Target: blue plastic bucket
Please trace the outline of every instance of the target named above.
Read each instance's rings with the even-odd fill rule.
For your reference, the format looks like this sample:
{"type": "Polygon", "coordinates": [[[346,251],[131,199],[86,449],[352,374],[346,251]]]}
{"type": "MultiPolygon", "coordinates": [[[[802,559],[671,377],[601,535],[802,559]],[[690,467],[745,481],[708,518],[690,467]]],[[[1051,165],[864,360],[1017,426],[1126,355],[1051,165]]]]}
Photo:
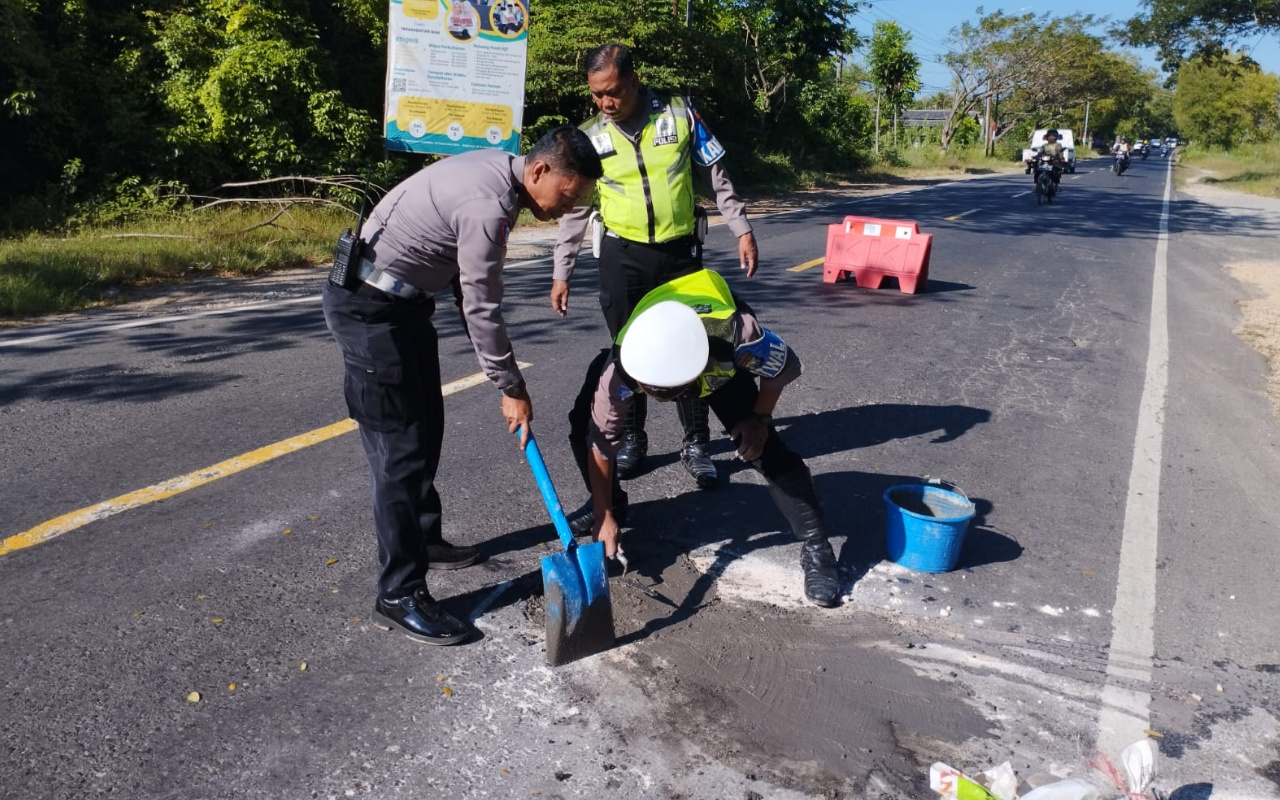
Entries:
{"type": "Polygon", "coordinates": [[[887,551],[889,559],[912,570],[930,573],[940,573],[952,570],[958,561],[968,526],[975,513],[975,506],[962,491],[949,484],[933,483],[920,485],[896,485],[886,490],[883,495],[887,508],[887,551]]]}

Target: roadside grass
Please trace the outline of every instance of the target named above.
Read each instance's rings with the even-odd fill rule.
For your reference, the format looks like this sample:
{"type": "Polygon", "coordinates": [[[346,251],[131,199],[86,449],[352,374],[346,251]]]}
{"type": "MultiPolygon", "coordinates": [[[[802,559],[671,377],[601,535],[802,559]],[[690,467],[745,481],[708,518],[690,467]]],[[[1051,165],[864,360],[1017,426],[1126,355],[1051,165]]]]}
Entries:
{"type": "MultiPolygon", "coordinates": [[[[1179,166],[1194,167],[1209,173],[1200,179],[1200,183],[1272,198],[1280,198],[1280,141],[1266,144],[1245,145],[1229,150],[1202,148],[1191,145],[1179,154],[1179,166]]],[[[1189,177],[1185,173],[1181,176],[1185,182],[1189,177]]]]}
{"type": "Polygon", "coordinates": [[[330,259],[338,233],[354,220],[339,209],[293,206],[273,220],[277,207],[233,207],[144,218],[119,227],[87,229],[63,235],[31,234],[0,241],[0,319],[13,319],[127,301],[130,289],[209,276],[252,275],[325,263],[330,259]]]}
{"type": "Polygon", "coordinates": [[[908,146],[893,150],[886,150],[882,159],[874,168],[878,171],[904,178],[916,178],[929,175],[944,174],[987,174],[1023,170],[1023,164],[1009,155],[985,156],[980,147],[974,148],[953,147],[944,152],[933,144],[925,144],[918,147],[908,146]]]}
{"type": "MultiPolygon", "coordinates": [[[[323,265],[330,261],[338,233],[353,223],[353,216],[337,208],[295,205],[284,211],[273,205],[238,206],[146,216],[121,225],[84,228],[60,234],[32,233],[0,240],[0,322],[119,303],[129,300],[131,290],[207,277],[252,276],[283,269],[323,265]]],[[[1022,164],[1006,159],[984,157],[978,149],[953,148],[946,154],[929,145],[890,153],[864,170],[848,172],[797,170],[779,156],[745,170],[739,188],[749,195],[770,195],[816,188],[831,188],[866,182],[893,183],[957,174],[983,174],[1020,170],[1022,164]]],[[[528,211],[521,211],[517,226],[550,227],[556,222],[538,223],[528,211]]]]}

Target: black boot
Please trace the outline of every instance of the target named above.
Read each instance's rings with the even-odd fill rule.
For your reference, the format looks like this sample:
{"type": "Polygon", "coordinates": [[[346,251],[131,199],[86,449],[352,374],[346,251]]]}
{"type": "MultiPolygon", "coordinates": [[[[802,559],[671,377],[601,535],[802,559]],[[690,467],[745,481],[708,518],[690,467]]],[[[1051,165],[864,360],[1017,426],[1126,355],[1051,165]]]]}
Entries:
{"type": "Polygon", "coordinates": [[[836,605],[840,592],[840,583],[834,552],[827,537],[811,474],[805,465],[769,480],[771,495],[798,538],[803,542],[801,564],[804,574],[805,596],[816,605],[828,608],[836,605]]]}
{"type": "Polygon", "coordinates": [[[677,402],[678,415],[684,430],[684,439],[680,459],[687,472],[694,478],[699,488],[710,489],[718,487],[718,474],[717,469],[707,450],[710,436],[709,425],[709,405],[705,399],[685,396],[680,398],[677,402]]]}
{"type": "Polygon", "coordinates": [[[616,458],[615,469],[619,478],[627,480],[637,477],[640,473],[647,454],[647,436],[644,430],[647,408],[646,395],[637,393],[628,409],[624,427],[623,442],[616,458]]]}

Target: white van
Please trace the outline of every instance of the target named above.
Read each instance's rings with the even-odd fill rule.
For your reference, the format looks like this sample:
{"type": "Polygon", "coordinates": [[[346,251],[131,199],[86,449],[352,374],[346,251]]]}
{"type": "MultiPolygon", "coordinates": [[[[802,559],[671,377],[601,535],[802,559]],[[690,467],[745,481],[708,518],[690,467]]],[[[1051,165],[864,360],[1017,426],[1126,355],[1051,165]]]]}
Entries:
{"type": "MultiPolygon", "coordinates": [[[[1064,146],[1064,154],[1067,163],[1064,170],[1070,173],[1075,173],[1076,167],[1075,147],[1073,134],[1070,129],[1058,128],[1059,142],[1064,146]]],[[[1029,148],[1022,150],[1022,160],[1025,162],[1034,157],[1035,153],[1043,145],[1045,133],[1049,129],[1037,129],[1033,134],[1029,148]]]]}

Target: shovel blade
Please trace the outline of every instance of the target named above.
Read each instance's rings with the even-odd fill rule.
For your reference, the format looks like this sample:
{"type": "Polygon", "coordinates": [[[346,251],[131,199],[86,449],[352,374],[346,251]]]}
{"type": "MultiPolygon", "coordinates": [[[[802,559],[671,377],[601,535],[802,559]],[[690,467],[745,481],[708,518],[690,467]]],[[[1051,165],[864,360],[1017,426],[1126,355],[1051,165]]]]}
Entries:
{"type": "Polygon", "coordinates": [[[542,557],[541,562],[544,585],[547,664],[554,667],[611,649],[614,639],[612,612],[602,543],[596,542],[583,546],[575,546],[565,552],[542,557]]]}

